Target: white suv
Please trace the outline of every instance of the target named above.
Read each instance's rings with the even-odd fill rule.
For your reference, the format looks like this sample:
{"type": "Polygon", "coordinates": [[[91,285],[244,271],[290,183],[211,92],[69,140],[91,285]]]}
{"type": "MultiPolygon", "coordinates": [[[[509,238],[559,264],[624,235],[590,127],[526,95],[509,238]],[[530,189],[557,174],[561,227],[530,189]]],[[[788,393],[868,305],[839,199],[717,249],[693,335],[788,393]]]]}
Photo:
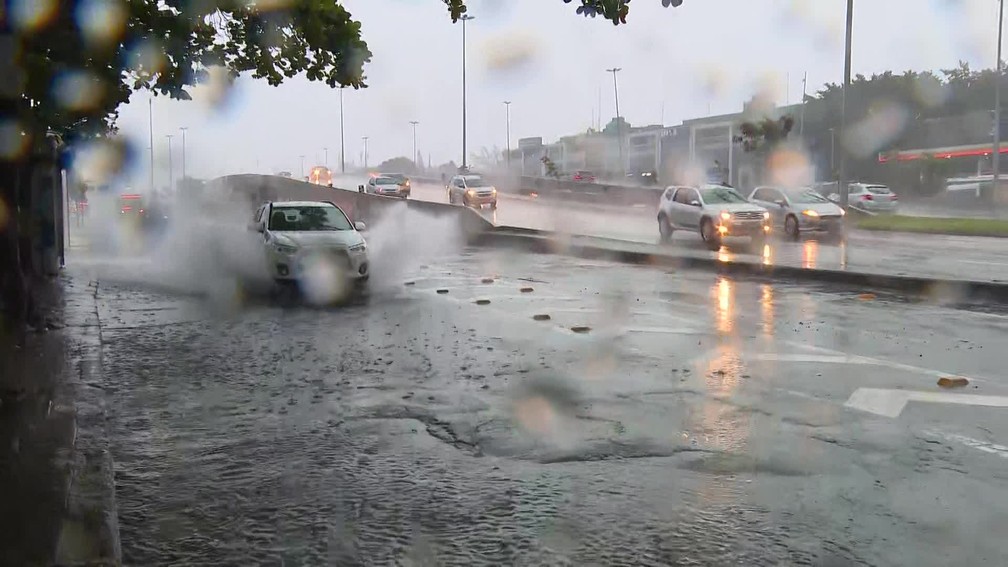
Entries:
{"type": "Polygon", "coordinates": [[[367,245],[361,233],[366,228],[363,222],[352,223],[343,210],[333,203],[317,201],[275,201],[266,203],[259,207],[249,228],[262,234],[265,259],[269,273],[277,283],[295,283],[310,275],[314,269],[319,268],[330,274],[337,273],[350,280],[363,283],[369,276],[369,267],[367,245]]]}
{"type": "Polygon", "coordinates": [[[720,185],[704,185],[699,187],[671,186],[664,191],[659,202],[657,217],[659,232],[663,241],[671,240],[673,232],[679,230],[699,233],[708,247],[715,250],[720,247],[722,238],[739,236],[752,238],[753,244],[761,246],[771,231],[770,214],[765,208],[751,203],[734,189],[720,185]]]}

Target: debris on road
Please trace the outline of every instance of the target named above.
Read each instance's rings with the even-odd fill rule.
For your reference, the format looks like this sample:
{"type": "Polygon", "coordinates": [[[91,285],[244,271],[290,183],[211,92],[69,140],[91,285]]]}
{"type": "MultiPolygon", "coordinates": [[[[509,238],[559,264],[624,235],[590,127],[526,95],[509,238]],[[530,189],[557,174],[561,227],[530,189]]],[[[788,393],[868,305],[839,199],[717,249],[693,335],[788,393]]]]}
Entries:
{"type": "Polygon", "coordinates": [[[862,300],[863,301],[868,301],[876,299],[876,294],[872,293],[862,293],[858,295],[858,299],[862,300]]]}
{"type": "Polygon", "coordinates": [[[546,321],[551,320],[551,316],[547,314],[537,314],[532,316],[535,321],[546,321]]]}
{"type": "Polygon", "coordinates": [[[488,278],[490,277],[486,278],[482,278],[481,283],[486,284],[490,284],[495,282],[494,278],[488,278]]]}
{"type": "Polygon", "coordinates": [[[535,290],[531,287],[524,287],[520,288],[520,290],[521,293],[530,293],[534,291],[535,290]]]}
{"type": "Polygon", "coordinates": [[[436,292],[438,294],[447,294],[449,293],[449,289],[445,289],[441,288],[443,289],[437,289],[436,292]]]}
{"type": "Polygon", "coordinates": [[[486,305],[490,304],[490,300],[488,299],[479,299],[474,302],[478,305],[486,305]]]}
{"type": "Polygon", "coordinates": [[[955,376],[950,377],[942,377],[938,380],[937,385],[943,388],[959,388],[967,386],[970,382],[967,378],[955,376]]]}
{"type": "Polygon", "coordinates": [[[571,332],[582,334],[587,333],[591,331],[591,327],[585,326],[575,326],[570,328],[571,332]]]}

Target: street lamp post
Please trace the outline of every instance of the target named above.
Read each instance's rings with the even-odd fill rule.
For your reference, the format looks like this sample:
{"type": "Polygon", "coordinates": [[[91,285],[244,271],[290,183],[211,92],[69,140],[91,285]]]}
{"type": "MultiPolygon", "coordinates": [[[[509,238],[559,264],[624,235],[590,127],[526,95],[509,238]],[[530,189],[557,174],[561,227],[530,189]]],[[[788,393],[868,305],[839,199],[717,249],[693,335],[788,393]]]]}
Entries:
{"type": "Polygon", "coordinates": [[[416,129],[419,122],[417,121],[409,121],[412,126],[413,156],[413,161],[416,169],[420,169],[422,163],[417,163],[417,144],[416,129]]]}
{"type": "Polygon", "coordinates": [[[182,140],[182,174],[181,179],[185,180],[187,176],[186,161],[186,133],[189,127],[180,127],[181,134],[182,140]]]}
{"type": "Polygon", "coordinates": [[[503,101],[506,108],[506,166],[509,171],[510,169],[510,107],[511,101],[503,101]]]}
{"type": "Polygon", "coordinates": [[[341,138],[340,159],[341,173],[345,173],[345,153],[344,148],[345,144],[344,139],[344,124],[343,101],[343,93],[344,87],[340,86],[340,132],[341,138]]]}
{"type": "Polygon", "coordinates": [[[304,180],[304,164],[305,158],[304,154],[299,156],[300,160],[300,179],[304,180]]]}
{"type": "Polygon", "coordinates": [[[173,172],[172,157],[172,146],[171,142],[174,135],[166,135],[167,142],[168,146],[168,159],[169,181],[169,192],[174,190],[173,172]]]}
{"type": "Polygon", "coordinates": [[[849,203],[849,190],[846,177],[846,153],[844,143],[844,136],[846,124],[846,101],[851,79],[851,51],[853,7],[853,0],[847,0],[846,17],[844,79],[841,102],[840,138],[841,142],[840,163],[838,185],[840,196],[841,206],[847,211],[849,203]]]}
{"type": "Polygon", "coordinates": [[[625,176],[625,163],[623,151],[623,144],[621,124],[618,101],[618,96],[617,73],[622,69],[617,67],[605,70],[613,74],[614,92],[615,103],[616,121],[618,142],[621,173],[625,176]]]}
{"type": "Polygon", "coordinates": [[[325,147],[323,148],[324,152],[324,165],[327,169],[328,167],[328,149],[329,148],[325,147]]]}
{"type": "Polygon", "coordinates": [[[149,100],[149,124],[150,160],[150,189],[152,193],[155,191],[154,168],[154,155],[153,134],[152,103],[153,95],[149,100]]]}
{"type": "Polygon", "coordinates": [[[466,22],[475,18],[467,14],[464,14],[459,18],[462,22],[462,166],[463,170],[467,169],[467,113],[466,106],[467,102],[466,85],[466,22]]]}
{"type": "Polygon", "coordinates": [[[368,165],[368,142],[369,136],[363,136],[362,138],[364,146],[364,152],[363,156],[364,168],[367,169],[368,165]]]}
{"type": "Polygon", "coordinates": [[[992,199],[998,190],[1000,171],[1000,151],[1001,133],[1000,129],[1001,121],[1001,109],[1000,94],[1002,78],[1002,51],[1004,4],[1004,0],[1000,0],[999,5],[998,31],[997,38],[997,53],[995,85],[994,134],[992,161],[993,176],[991,193],[988,197],[992,199]]]}

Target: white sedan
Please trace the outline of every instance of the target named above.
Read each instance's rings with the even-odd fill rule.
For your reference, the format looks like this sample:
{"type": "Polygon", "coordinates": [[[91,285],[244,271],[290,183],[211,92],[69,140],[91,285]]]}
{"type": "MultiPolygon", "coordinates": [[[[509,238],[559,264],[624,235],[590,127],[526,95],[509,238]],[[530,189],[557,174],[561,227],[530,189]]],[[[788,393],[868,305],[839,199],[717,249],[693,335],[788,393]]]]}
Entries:
{"type": "Polygon", "coordinates": [[[360,232],[366,229],[363,222],[352,223],[343,210],[331,202],[311,201],[274,201],[262,205],[257,211],[250,228],[262,234],[265,259],[270,276],[279,283],[298,283],[318,286],[319,283],[337,285],[348,281],[362,283],[369,278],[369,261],[366,241],[360,232]]]}

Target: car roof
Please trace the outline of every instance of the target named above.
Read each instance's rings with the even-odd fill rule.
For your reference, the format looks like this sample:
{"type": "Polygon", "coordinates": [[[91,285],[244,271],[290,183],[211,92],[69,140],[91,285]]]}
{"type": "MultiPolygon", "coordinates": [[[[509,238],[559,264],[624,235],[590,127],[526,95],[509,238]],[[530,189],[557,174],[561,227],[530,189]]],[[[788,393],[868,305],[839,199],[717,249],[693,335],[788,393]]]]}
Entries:
{"type": "Polygon", "coordinates": [[[273,201],[269,203],[275,206],[304,207],[336,207],[336,205],[330,202],[322,201],[273,201]]]}

